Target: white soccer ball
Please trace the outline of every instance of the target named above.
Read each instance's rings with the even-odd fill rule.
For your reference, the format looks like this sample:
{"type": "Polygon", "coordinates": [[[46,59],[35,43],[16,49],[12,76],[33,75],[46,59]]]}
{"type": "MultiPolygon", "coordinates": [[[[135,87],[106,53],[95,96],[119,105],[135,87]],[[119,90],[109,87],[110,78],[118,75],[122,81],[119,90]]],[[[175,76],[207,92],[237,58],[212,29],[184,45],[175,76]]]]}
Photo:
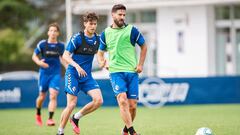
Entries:
{"type": "Polygon", "coordinates": [[[203,128],[199,128],[196,133],[195,135],[213,135],[212,130],[211,129],[206,127],[201,127],[203,128]]]}

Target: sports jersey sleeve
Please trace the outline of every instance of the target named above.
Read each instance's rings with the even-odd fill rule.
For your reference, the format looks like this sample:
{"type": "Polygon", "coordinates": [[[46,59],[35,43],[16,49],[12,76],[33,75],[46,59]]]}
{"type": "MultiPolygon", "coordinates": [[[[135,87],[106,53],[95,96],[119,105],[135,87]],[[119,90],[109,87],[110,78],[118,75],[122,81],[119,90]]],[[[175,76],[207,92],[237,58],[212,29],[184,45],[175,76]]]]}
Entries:
{"type": "Polygon", "coordinates": [[[75,35],[71,37],[70,41],[69,41],[67,46],[66,49],[68,51],[71,53],[75,52],[73,51],[76,50],[81,43],[81,38],[79,33],[77,34],[75,34],[75,35]]]}
{"type": "Polygon", "coordinates": [[[131,38],[131,44],[134,45],[137,43],[140,47],[141,46],[145,43],[145,39],[144,38],[137,28],[135,27],[133,27],[131,31],[131,35],[130,40],[131,38]]]}
{"type": "Polygon", "coordinates": [[[34,50],[34,52],[36,55],[40,54],[44,44],[45,40],[41,40],[37,45],[37,46],[34,50]]]}
{"type": "Polygon", "coordinates": [[[103,31],[100,37],[100,43],[99,50],[104,51],[106,51],[107,45],[106,47],[105,34],[103,31]]]}

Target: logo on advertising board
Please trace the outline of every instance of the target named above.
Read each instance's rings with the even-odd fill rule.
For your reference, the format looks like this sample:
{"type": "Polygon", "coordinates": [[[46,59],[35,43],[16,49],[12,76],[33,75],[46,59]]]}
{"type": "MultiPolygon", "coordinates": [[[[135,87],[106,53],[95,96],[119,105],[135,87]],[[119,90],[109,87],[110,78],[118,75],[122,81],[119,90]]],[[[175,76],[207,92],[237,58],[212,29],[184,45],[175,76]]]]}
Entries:
{"type": "Polygon", "coordinates": [[[155,77],[149,77],[151,78],[147,78],[140,84],[139,89],[139,102],[146,106],[151,108],[160,107],[167,103],[168,102],[172,103],[175,102],[184,102],[187,96],[189,89],[189,83],[184,83],[186,82],[180,83],[165,83],[162,79],[155,77]]]}
{"type": "Polygon", "coordinates": [[[21,89],[17,87],[16,87],[12,89],[0,90],[0,103],[19,103],[21,100],[21,89]]]}

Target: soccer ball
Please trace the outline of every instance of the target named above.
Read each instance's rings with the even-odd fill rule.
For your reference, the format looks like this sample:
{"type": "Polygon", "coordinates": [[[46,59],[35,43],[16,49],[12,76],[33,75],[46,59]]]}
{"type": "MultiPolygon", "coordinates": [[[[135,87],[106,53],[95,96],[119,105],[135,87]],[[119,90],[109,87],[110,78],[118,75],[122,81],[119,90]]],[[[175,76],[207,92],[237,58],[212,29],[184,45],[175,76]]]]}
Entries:
{"type": "Polygon", "coordinates": [[[201,129],[200,127],[197,131],[195,135],[213,135],[212,130],[206,127],[202,127],[201,129]]]}

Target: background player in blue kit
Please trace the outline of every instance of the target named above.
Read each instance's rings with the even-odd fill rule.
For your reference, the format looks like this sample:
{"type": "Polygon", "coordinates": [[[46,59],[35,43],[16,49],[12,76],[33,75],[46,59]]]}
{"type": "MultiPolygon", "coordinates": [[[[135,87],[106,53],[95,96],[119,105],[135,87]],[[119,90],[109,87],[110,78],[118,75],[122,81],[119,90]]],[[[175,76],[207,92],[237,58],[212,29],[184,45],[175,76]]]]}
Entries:
{"type": "Polygon", "coordinates": [[[57,23],[53,23],[49,25],[48,30],[48,39],[44,40],[42,40],[38,43],[37,47],[34,51],[32,58],[35,63],[40,66],[39,73],[39,83],[38,81],[39,89],[39,94],[36,100],[36,124],[40,126],[42,126],[41,112],[41,108],[44,100],[45,100],[47,93],[48,89],[49,91],[49,98],[50,100],[48,106],[49,113],[49,117],[47,121],[47,125],[49,126],[53,126],[56,124],[53,120],[54,111],[55,111],[57,104],[57,97],[59,90],[60,86],[61,70],[61,62],[65,67],[65,64],[61,57],[64,51],[64,44],[58,41],[57,39],[60,33],[60,29],[58,24],[57,23]],[[41,58],[38,56],[41,55],[41,58]]]}
{"type": "Polygon", "coordinates": [[[92,97],[92,101],[87,104],[79,111],[73,115],[70,119],[71,125],[73,126],[73,130],[76,134],[80,134],[80,130],[78,126],[78,122],[81,117],[92,112],[101,106],[103,102],[102,96],[101,92],[97,83],[93,78],[91,72],[92,68],[92,64],[94,56],[97,53],[100,40],[99,41],[99,36],[96,35],[95,31],[96,31],[98,16],[94,13],[86,13],[83,18],[84,22],[84,26],[85,28],[83,32],[80,32],[72,36],[63,55],[64,60],[69,64],[65,74],[65,90],[67,97],[67,106],[63,111],[61,115],[61,121],[59,126],[57,135],[64,135],[64,129],[69,118],[71,114],[77,103],[77,96],[80,90],[92,97]]]}

